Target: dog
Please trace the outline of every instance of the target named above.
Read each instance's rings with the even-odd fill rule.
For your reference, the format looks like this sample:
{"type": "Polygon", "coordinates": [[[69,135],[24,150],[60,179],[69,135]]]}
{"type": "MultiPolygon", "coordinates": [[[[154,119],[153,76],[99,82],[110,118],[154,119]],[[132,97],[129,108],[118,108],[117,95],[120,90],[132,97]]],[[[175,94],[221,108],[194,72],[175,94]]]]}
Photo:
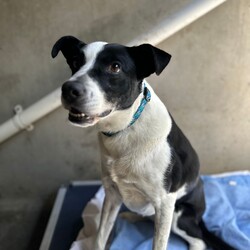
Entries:
{"type": "Polygon", "coordinates": [[[208,231],[202,219],[205,208],[205,203],[202,179],[199,175],[199,160],[197,154],[188,140],[177,125],[165,106],[144,78],[154,73],[159,75],[169,63],[171,55],[151,45],[147,44],[131,47],[103,42],[95,42],[87,44],[72,36],[64,36],[54,44],[51,54],[54,59],[61,50],[72,72],[72,76],[62,85],[62,103],[65,109],[69,111],[68,119],[74,126],[85,127],[96,125],[99,131],[98,136],[101,152],[101,159],[102,181],[105,191],[105,196],[100,223],[94,247],[95,250],[104,250],[105,246],[122,203],[132,211],[144,216],[154,217],[155,227],[153,245],[153,250],[165,250],[171,230],[187,241],[191,250],[202,250],[210,246],[216,249],[223,250],[234,249],[208,231]]]}

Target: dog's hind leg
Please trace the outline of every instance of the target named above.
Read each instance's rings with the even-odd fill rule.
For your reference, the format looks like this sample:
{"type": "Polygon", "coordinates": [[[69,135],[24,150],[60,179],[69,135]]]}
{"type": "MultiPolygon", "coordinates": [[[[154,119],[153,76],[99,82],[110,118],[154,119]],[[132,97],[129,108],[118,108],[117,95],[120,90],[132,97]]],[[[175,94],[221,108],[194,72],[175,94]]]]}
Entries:
{"type": "Polygon", "coordinates": [[[202,230],[200,226],[200,222],[202,221],[202,216],[205,209],[205,199],[203,189],[203,183],[201,179],[198,179],[196,185],[191,192],[188,193],[184,196],[177,200],[174,214],[173,216],[172,231],[180,236],[186,240],[189,244],[191,250],[202,250],[206,249],[206,245],[203,239],[203,235],[202,230]]]}
{"type": "Polygon", "coordinates": [[[177,200],[174,213],[172,227],[172,231],[174,232],[186,240],[189,244],[191,250],[203,250],[207,248],[206,246],[213,248],[215,250],[236,250],[229,245],[220,238],[213,233],[208,230],[202,218],[202,216],[205,210],[205,199],[202,179],[199,179],[192,191],[186,195],[177,200]]]}
{"type": "Polygon", "coordinates": [[[122,203],[121,200],[120,196],[117,190],[111,185],[110,188],[105,188],[105,196],[104,203],[102,209],[101,220],[100,225],[98,231],[94,249],[97,250],[104,250],[109,236],[114,224],[116,218],[122,203]]]}
{"type": "Polygon", "coordinates": [[[195,218],[187,214],[180,210],[181,211],[175,212],[174,212],[172,224],[172,231],[184,239],[189,243],[189,249],[192,250],[204,250],[207,248],[206,245],[202,239],[202,232],[195,218]]]}

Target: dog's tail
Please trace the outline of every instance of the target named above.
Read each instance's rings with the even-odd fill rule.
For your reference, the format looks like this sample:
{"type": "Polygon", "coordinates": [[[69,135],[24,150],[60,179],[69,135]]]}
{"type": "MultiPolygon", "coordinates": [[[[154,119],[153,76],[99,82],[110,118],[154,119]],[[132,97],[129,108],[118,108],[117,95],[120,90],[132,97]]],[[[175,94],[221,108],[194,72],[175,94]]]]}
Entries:
{"type": "Polygon", "coordinates": [[[203,220],[202,219],[199,225],[202,231],[203,237],[204,242],[208,245],[206,246],[212,247],[212,249],[217,250],[236,250],[236,249],[229,245],[221,239],[214,234],[209,231],[206,226],[203,220]]]}

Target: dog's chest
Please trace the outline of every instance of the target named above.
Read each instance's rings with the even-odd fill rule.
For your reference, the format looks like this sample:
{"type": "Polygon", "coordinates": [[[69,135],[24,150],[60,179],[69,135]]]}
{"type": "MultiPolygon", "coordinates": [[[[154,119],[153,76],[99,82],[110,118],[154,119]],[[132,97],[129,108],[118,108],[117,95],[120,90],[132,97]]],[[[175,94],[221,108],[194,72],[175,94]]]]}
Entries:
{"type": "Polygon", "coordinates": [[[129,150],[127,148],[126,152],[118,152],[116,147],[116,157],[108,156],[105,165],[111,179],[116,185],[122,197],[124,204],[131,210],[140,214],[147,216],[153,215],[155,211],[152,205],[149,201],[151,196],[153,196],[160,190],[162,190],[164,181],[164,174],[168,167],[170,162],[170,148],[166,141],[159,142],[147,151],[144,147],[144,151],[141,147],[134,147],[129,150]]]}
{"type": "Polygon", "coordinates": [[[154,209],[147,196],[144,192],[143,187],[144,185],[146,185],[139,181],[133,181],[126,179],[128,178],[123,178],[115,177],[115,179],[113,175],[112,179],[114,183],[115,182],[122,197],[123,202],[130,210],[135,212],[144,216],[149,216],[154,214],[155,213],[154,209]]]}
{"type": "Polygon", "coordinates": [[[121,173],[115,170],[115,166],[111,171],[110,174],[111,179],[116,185],[122,198],[123,202],[130,210],[140,214],[144,216],[148,216],[153,215],[155,211],[153,207],[150,203],[147,194],[146,180],[144,176],[138,176],[138,175],[127,170],[125,174],[125,172],[121,173]]]}

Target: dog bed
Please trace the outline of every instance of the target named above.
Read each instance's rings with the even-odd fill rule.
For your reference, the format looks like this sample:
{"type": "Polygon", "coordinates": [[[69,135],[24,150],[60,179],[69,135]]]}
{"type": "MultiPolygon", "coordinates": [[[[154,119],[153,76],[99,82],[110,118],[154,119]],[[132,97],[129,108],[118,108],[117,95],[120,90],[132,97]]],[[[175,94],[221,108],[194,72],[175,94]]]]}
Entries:
{"type": "MultiPolygon", "coordinates": [[[[237,250],[243,250],[250,249],[250,172],[246,171],[244,172],[235,172],[217,175],[207,176],[202,176],[204,183],[206,203],[206,210],[203,217],[208,229],[227,242],[237,250]]],[[[48,249],[53,250],[53,249],[90,250],[93,236],[96,232],[100,218],[100,213],[104,195],[103,189],[99,187],[99,183],[86,183],[74,183],[65,190],[65,194],[57,220],[54,219],[55,228],[48,241],[48,235],[47,229],[47,240],[43,240],[40,250],[48,249]],[[83,208],[82,218],[84,226],[80,231],[82,224],[80,214],[83,208]],[[42,248],[44,241],[47,241],[47,248],[42,248]],[[78,231],[78,237],[76,237],[78,231]]],[[[153,237],[154,226],[152,220],[133,218],[128,219],[124,214],[125,208],[123,208],[115,224],[111,237],[110,250],[151,250],[153,237]]],[[[168,245],[168,249],[173,250],[188,250],[188,246],[186,242],[178,236],[171,234],[168,245]]]]}

